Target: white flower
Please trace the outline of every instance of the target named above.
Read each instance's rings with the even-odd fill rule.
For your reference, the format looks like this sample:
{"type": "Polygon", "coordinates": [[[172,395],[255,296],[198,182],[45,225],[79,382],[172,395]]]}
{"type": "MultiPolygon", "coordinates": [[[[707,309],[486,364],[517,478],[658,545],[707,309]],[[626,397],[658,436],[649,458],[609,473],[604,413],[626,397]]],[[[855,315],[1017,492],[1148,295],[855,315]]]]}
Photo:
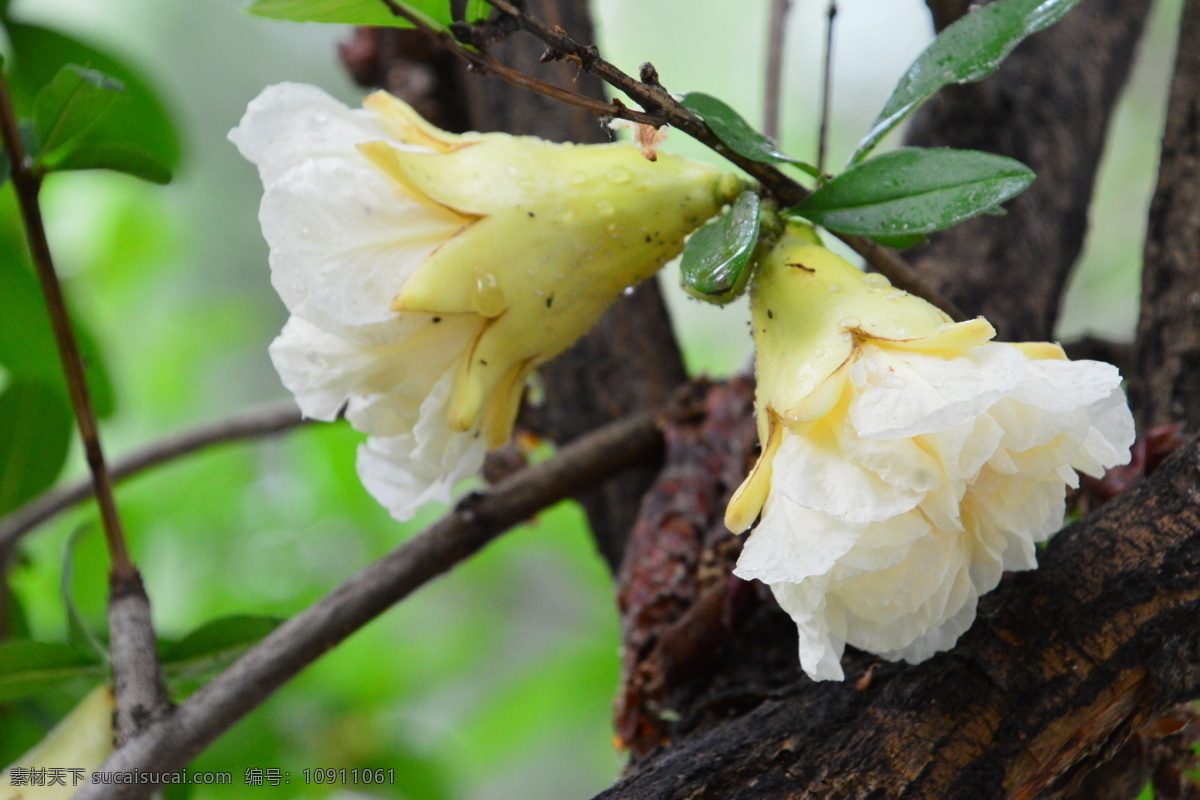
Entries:
{"type": "Polygon", "coordinates": [[[685,235],[718,211],[724,200],[719,171],[669,155],[650,164],[631,145],[562,145],[503,134],[449,134],[428,124],[406,105],[383,92],[366,98],[363,110],[351,110],[314,87],[285,83],[264,90],[229,137],[258,168],[265,189],[259,217],[270,249],[272,281],[292,316],[270,351],[274,364],[306,416],[332,420],[342,407],[353,426],[371,435],[359,452],[359,473],[368,489],[397,519],[406,519],[426,500],[446,500],[455,482],[478,471],[486,450],[508,441],[528,373],[582,337],[620,293],[650,276],[681,249],[685,235]]]}
{"type": "Polygon", "coordinates": [[[736,575],[765,582],[798,626],[801,667],[815,680],[842,680],[840,661],[846,643],[889,659],[917,663],[952,647],[974,620],[978,598],[997,586],[1003,571],[1036,568],[1036,545],[1062,527],[1066,487],[1078,485],[1076,470],[1095,476],[1128,459],[1135,432],[1115,367],[1100,362],[1068,362],[1058,345],[989,343],[995,332],[983,318],[956,324],[928,304],[891,287],[881,276],[867,275],[793,231],[761,263],[751,297],[758,353],[758,415],[764,453],[726,511],[728,526],[743,532],[762,514],[739,559],[736,575]]]}

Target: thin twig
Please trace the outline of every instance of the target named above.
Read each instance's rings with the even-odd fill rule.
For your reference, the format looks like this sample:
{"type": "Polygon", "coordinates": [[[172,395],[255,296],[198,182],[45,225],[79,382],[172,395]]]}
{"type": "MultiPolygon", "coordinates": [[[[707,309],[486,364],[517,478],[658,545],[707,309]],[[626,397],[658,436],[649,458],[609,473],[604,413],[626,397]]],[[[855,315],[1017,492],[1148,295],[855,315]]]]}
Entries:
{"type": "MultiPolygon", "coordinates": [[[[306,423],[294,403],[289,401],[253,410],[212,423],[208,423],[152,443],[115,462],[110,469],[112,480],[118,481],[158,465],[218,444],[280,433],[306,423]]],[[[92,485],[87,479],[49,491],[0,520],[0,550],[13,546],[20,538],[43,522],[92,496],[92,485]]]]}
{"type": "Polygon", "coordinates": [[[81,355],[54,266],[43,223],[38,199],[40,180],[33,172],[21,140],[6,80],[0,75],[0,129],[3,133],[4,147],[10,163],[11,175],[20,208],[32,259],[40,282],[74,411],[94,485],[113,572],[126,575],[134,570],[113,497],[111,479],[106,466],[93,407],[88,389],[81,355]]]}
{"type": "Polygon", "coordinates": [[[465,48],[444,31],[433,28],[422,18],[392,0],[382,0],[391,13],[406,20],[466,63],[469,70],[482,74],[489,74],[519,87],[584,109],[599,116],[620,118],[657,127],[666,123],[663,118],[628,108],[619,102],[604,102],[582,94],[559,87],[524,74],[505,65],[483,52],[465,48]]]}
{"type": "Polygon", "coordinates": [[[780,134],[780,123],[783,67],[785,50],[787,21],[791,4],[790,0],[771,0],[768,18],[767,41],[767,50],[764,80],[764,97],[763,134],[773,140],[777,140],[780,134]]]}
{"type": "MultiPolygon", "coordinates": [[[[573,442],[551,458],[498,483],[488,495],[469,495],[449,514],[363,570],[309,608],[287,621],[167,716],[118,749],[100,769],[108,773],[169,772],[181,769],[216,737],[316,659],[404,597],[474,553],[504,531],[549,506],[631,466],[651,460],[661,452],[662,441],[654,413],[644,413],[614,422],[573,442]]],[[[74,800],[145,797],[154,786],[88,784],[79,791],[74,800]]]]}
{"type": "Polygon", "coordinates": [[[828,128],[830,115],[833,37],[837,6],[836,0],[830,0],[827,11],[823,59],[820,124],[818,139],[817,165],[818,171],[824,174],[824,169],[827,147],[828,128]]]}
{"type": "Polygon", "coordinates": [[[127,739],[147,723],[166,713],[169,707],[151,619],[150,605],[137,568],[132,561],[117,510],[111,478],[104,458],[96,418],[87,385],[83,362],[48,244],[38,200],[40,181],[24,151],[6,80],[0,74],[0,128],[33,262],[40,282],[97,499],[110,562],[110,588],[108,608],[111,662],[117,711],[115,720],[119,742],[127,739]]]}

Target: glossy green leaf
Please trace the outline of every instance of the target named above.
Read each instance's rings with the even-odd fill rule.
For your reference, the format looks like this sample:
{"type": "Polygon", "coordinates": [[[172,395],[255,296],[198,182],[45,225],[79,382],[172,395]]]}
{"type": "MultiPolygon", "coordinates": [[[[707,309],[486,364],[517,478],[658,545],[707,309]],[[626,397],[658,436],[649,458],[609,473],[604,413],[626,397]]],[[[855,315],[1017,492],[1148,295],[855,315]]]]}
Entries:
{"type": "Polygon", "coordinates": [[[918,233],[918,234],[887,236],[878,236],[870,237],[879,244],[895,249],[902,250],[924,243],[927,239],[925,234],[918,233]]]}
{"type": "Polygon", "coordinates": [[[95,70],[87,69],[76,64],[67,64],[61,68],[55,78],[38,92],[34,102],[34,121],[40,147],[38,163],[43,170],[50,171],[69,158],[73,150],[86,142],[85,134],[103,119],[123,97],[126,88],[120,81],[95,70]]]}
{"type": "Polygon", "coordinates": [[[65,65],[76,64],[102,73],[120,82],[125,88],[125,101],[86,129],[54,166],[58,170],[105,168],[127,173],[157,183],[167,183],[180,162],[181,144],[169,113],[148,82],[130,66],[84,42],[40,26],[8,22],[6,26],[12,47],[13,61],[10,82],[19,116],[35,117],[35,99],[43,88],[52,83],[65,65]]]}
{"type": "Polygon", "coordinates": [[[873,237],[905,236],[939,230],[990,210],[1026,189],[1036,176],[1026,166],[1012,159],[982,152],[945,149],[903,148],[871,159],[837,176],[787,213],[797,215],[836,231],[873,237]]]}
{"type": "MultiPolygon", "coordinates": [[[[255,0],[246,7],[247,12],[256,16],[280,20],[407,28],[413,26],[407,20],[392,13],[382,0],[255,0]]],[[[418,15],[437,28],[444,28],[451,23],[450,0],[409,0],[397,4],[418,15]]]]}
{"type": "Polygon", "coordinates": [[[81,611],[72,591],[76,546],[90,532],[96,531],[96,526],[87,522],[76,527],[67,539],[63,549],[60,577],[60,596],[66,609],[68,628],[68,641],[72,646],[90,651],[103,661],[108,659],[108,648],[97,631],[93,630],[85,616],[81,611]]]}
{"type": "Polygon", "coordinates": [[[716,136],[735,153],[752,160],[765,163],[792,163],[811,176],[819,178],[821,174],[815,167],[782,152],[767,138],[756,130],[742,117],[723,101],[702,92],[691,92],[684,95],[680,103],[701,117],[716,136]]]}
{"type": "Polygon", "coordinates": [[[907,70],[850,160],[851,165],[861,162],[875,145],[910,113],[944,86],[955,83],[966,83],[978,81],[991,74],[1024,38],[1055,23],[1081,0],[999,0],[975,9],[943,30],[907,70]]]}
{"type": "Polygon", "coordinates": [[[8,513],[53,484],[66,459],[74,425],[72,414],[64,396],[55,385],[17,375],[10,378],[9,384],[0,395],[0,515],[8,513]]]}
{"type": "Polygon", "coordinates": [[[0,644],[0,702],[5,702],[46,691],[60,688],[81,678],[94,678],[103,676],[108,668],[93,655],[76,649],[66,644],[42,642],[29,640],[17,640],[0,644]]]}
{"type": "Polygon", "coordinates": [[[758,238],[761,215],[761,200],[754,192],[746,191],[740,195],[727,213],[696,231],[687,242],[680,266],[683,286],[690,294],[706,301],[723,304],[738,296],[748,276],[748,266],[758,238]]]}

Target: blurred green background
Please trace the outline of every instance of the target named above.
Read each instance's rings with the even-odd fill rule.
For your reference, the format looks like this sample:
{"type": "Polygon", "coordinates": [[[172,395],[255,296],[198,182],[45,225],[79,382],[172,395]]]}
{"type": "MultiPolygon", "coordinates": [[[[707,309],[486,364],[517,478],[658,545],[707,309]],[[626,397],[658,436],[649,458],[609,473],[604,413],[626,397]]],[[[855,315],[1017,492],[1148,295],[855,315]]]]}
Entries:
{"type": "MultiPolygon", "coordinates": [[[[261,188],[254,170],[224,138],[251,99],[267,84],[285,80],[313,83],[352,104],[362,95],[343,74],[334,49],[345,28],[265,21],[242,14],[239,3],[164,3],[147,0],[13,0],[10,15],[73,35],[140,67],[170,108],[184,137],[185,159],[172,184],[161,188],[108,172],[52,175],[43,195],[51,242],[74,309],[98,340],[114,386],[115,410],[102,426],[111,457],[179,429],[285,396],[265,352],[287,315],[271,289],[256,214],[261,188]]],[[[195,788],[193,798],[236,797],[246,767],[289,770],[292,785],[252,789],[255,797],[325,797],[350,786],[302,786],[301,770],[320,767],[395,767],[396,785],[366,795],[419,800],[588,797],[611,782],[621,769],[608,724],[618,671],[618,626],[610,581],[574,506],[563,505],[502,540],[449,576],[431,585],[337,648],[232,730],[194,764],[194,769],[233,771],[234,787],[195,788]]],[[[291,615],[437,516],[430,508],[411,524],[395,524],[363,491],[352,468],[358,435],[343,425],[319,425],[262,444],[228,446],[155,470],[121,487],[118,500],[163,633],[176,637],[220,615],[291,615]]],[[[1149,40],[1121,108],[1100,183],[1092,236],[1066,302],[1061,334],[1066,339],[1091,329],[1131,339],[1135,321],[1142,234],[1154,176],[1179,0],[1159,3],[1149,40]]],[[[699,13],[695,3],[600,0],[597,18],[604,52],[628,71],[649,58],[674,91],[703,90],[726,99],[752,121],[758,121],[766,0],[699,13]]],[[[921,0],[843,0],[839,2],[830,164],[843,163],[899,75],[932,36],[921,0]]],[[[90,509],[64,515],[26,539],[12,581],[34,638],[63,641],[68,634],[59,585],[67,537],[82,527],[71,584],[83,617],[102,628],[106,560],[90,509]]],[[[794,0],[785,88],[784,150],[803,158],[814,157],[823,0],[794,0]]],[[[750,354],[744,301],[719,310],[686,300],[670,268],[663,275],[691,370],[724,376],[746,365],[750,354]]],[[[59,693],[7,707],[0,718],[0,766],[22,752],[86,687],[59,693]]],[[[665,147],[700,158],[710,155],[676,132],[665,147]]],[[[83,460],[74,444],[65,476],[81,476],[83,460]]]]}

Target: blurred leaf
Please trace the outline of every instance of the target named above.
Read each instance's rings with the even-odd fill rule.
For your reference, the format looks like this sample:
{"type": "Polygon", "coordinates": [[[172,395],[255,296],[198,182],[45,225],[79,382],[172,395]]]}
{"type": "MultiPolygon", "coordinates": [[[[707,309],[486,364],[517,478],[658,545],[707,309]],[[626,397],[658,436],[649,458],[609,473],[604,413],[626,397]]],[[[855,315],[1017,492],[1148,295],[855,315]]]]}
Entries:
{"type": "Polygon", "coordinates": [[[93,655],[64,644],[24,640],[0,643],[0,703],[61,687],[82,677],[101,677],[107,672],[107,666],[93,655]]]}
{"type": "Polygon", "coordinates": [[[15,375],[0,396],[0,515],[6,514],[53,484],[59,473],[67,456],[73,428],[72,414],[62,394],[53,386],[38,380],[15,375]]]}
{"type": "Polygon", "coordinates": [[[60,597],[63,602],[67,615],[69,643],[76,648],[89,650],[100,660],[108,660],[108,649],[97,632],[93,630],[80,610],[72,591],[76,545],[88,533],[96,529],[91,523],[77,526],[68,537],[63,549],[60,577],[60,597]]]}
{"type": "Polygon", "coordinates": [[[975,9],[943,30],[908,69],[885,104],[883,109],[851,158],[850,165],[858,164],[881,139],[910,113],[944,86],[954,83],[966,83],[978,81],[991,74],[1024,38],[1055,23],[1081,0],[1000,0],[975,9]]]}
{"type": "Polygon", "coordinates": [[[11,165],[6,153],[0,153],[0,187],[9,179],[11,172],[11,165]]]}
{"type": "Polygon", "coordinates": [[[688,239],[680,265],[683,286],[692,295],[709,302],[727,303],[738,295],[745,282],[746,270],[758,239],[761,211],[761,200],[754,192],[746,191],[741,193],[727,213],[698,230],[688,239]]]}
{"type": "MultiPolygon", "coordinates": [[[[255,0],[245,8],[248,13],[262,17],[282,20],[392,27],[414,27],[407,20],[392,13],[382,0],[255,0]]],[[[395,3],[423,18],[434,27],[443,29],[451,23],[450,0],[409,0],[395,3]]]]}
{"type": "MultiPolygon", "coordinates": [[[[38,379],[59,389],[64,399],[68,397],[64,376],[49,318],[41,291],[33,271],[12,191],[10,187],[0,193],[0,319],[3,325],[3,334],[0,338],[0,364],[12,374],[38,379]]],[[[87,328],[76,317],[74,326],[95,411],[101,419],[110,416],[115,407],[114,389],[99,343],[87,328]]]]}
{"type": "Polygon", "coordinates": [[[492,6],[485,0],[468,0],[464,15],[465,22],[472,23],[487,20],[490,15],[492,6]]]}
{"type": "Polygon", "coordinates": [[[989,210],[1025,190],[1036,176],[1026,166],[1012,159],[982,152],[945,149],[903,148],[871,159],[842,173],[788,211],[836,231],[874,237],[903,236],[940,230],[989,210]]]}
{"type": "Polygon", "coordinates": [[[925,234],[921,233],[916,234],[889,236],[875,236],[871,238],[878,243],[885,246],[899,250],[906,249],[926,242],[927,238],[925,234]]]}
{"type": "Polygon", "coordinates": [[[213,620],[174,643],[163,642],[160,648],[164,671],[168,677],[181,680],[212,672],[224,667],[279,626],[283,620],[273,617],[239,615],[213,620]]]}
{"type": "Polygon", "coordinates": [[[131,67],[81,41],[39,26],[8,22],[6,26],[12,47],[13,59],[11,85],[19,116],[34,116],[35,99],[43,87],[51,83],[66,64],[77,64],[104,73],[124,85],[128,102],[122,102],[119,111],[105,115],[79,135],[74,147],[54,167],[59,170],[104,168],[116,170],[158,183],[168,183],[180,160],[180,142],[173,123],[164,105],[145,79],[131,67]]]}
{"type": "Polygon", "coordinates": [[[777,163],[784,162],[793,164],[815,178],[821,178],[821,173],[814,166],[793,158],[782,152],[767,138],[752,127],[735,111],[721,100],[701,92],[691,92],[684,95],[681,101],[682,105],[700,116],[716,136],[733,151],[746,158],[762,163],[777,163]]]}
{"type": "Polygon", "coordinates": [[[84,135],[105,117],[126,91],[121,82],[95,70],[87,69],[76,64],[67,64],[61,68],[55,78],[37,93],[34,104],[34,122],[41,148],[38,159],[43,169],[50,171],[69,159],[74,151],[87,142],[84,135]]]}

